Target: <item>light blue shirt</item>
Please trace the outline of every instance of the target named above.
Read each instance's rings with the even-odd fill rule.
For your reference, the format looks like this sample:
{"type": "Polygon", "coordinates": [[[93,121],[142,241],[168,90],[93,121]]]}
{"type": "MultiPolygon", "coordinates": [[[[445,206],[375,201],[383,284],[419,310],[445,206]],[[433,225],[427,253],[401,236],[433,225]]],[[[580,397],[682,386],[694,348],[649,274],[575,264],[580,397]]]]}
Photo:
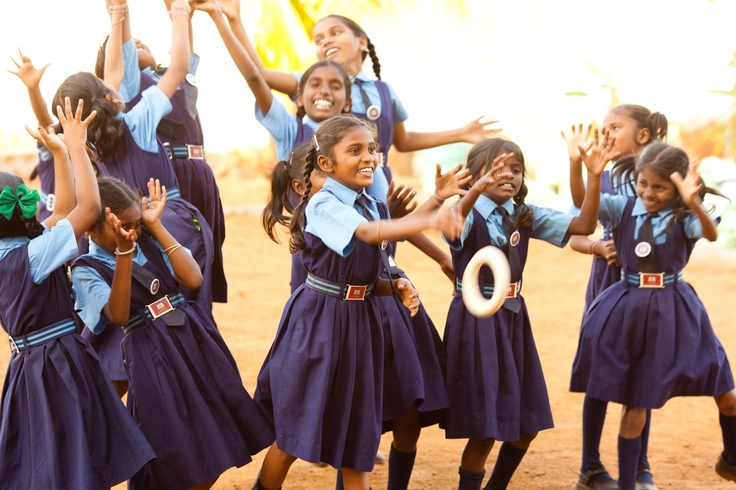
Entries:
{"type": "MultiPolygon", "coordinates": [[[[86,326],[95,334],[100,334],[105,328],[109,321],[102,313],[105,306],[109,300],[111,287],[96,270],[88,266],[78,266],[73,268],[72,275],[72,286],[75,293],[75,307],[86,326]]],[[[88,255],[93,257],[111,269],[115,269],[116,257],[102,248],[90,239],[88,255]]],[[[148,260],[137,245],[132,257],[134,262],[139,265],[144,266],[148,260]]],[[[156,243],[167,265],[173,276],[173,269],[168,258],[156,241],[156,243]]]]}
{"type": "MultiPolygon", "coordinates": [[[[289,113],[284,105],[274,97],[268,113],[264,116],[258,104],[255,105],[255,114],[256,120],[262,124],[270,133],[274,141],[278,160],[283,161],[288,160],[289,156],[295,145],[298,129],[298,120],[296,116],[289,113]]],[[[320,124],[307,117],[302,122],[316,131],[320,124]]]]}
{"type": "MultiPolygon", "coordinates": [[[[532,204],[527,204],[534,214],[534,218],[532,223],[530,237],[544,241],[559,247],[564,247],[571,236],[566,232],[574,216],[570,214],[544,207],[540,207],[532,204]]],[[[492,245],[500,247],[506,244],[506,239],[502,225],[502,216],[496,208],[503,207],[512,216],[514,208],[513,200],[509,199],[500,206],[482,194],[475,203],[474,208],[485,218],[492,245]]],[[[458,250],[462,249],[472,227],[474,219],[474,214],[470,213],[465,221],[459,242],[450,242],[443,236],[445,240],[453,249],[458,250]]]]}
{"type": "Polygon", "coordinates": [[[55,226],[50,229],[46,228],[42,234],[32,240],[26,237],[13,237],[0,239],[0,262],[13,249],[29,244],[28,248],[29,266],[31,278],[36,284],[40,284],[54,271],[79,254],[77,240],[72,226],[68,219],[64,219],[57,222],[55,226]]]}
{"type": "MultiPolygon", "coordinates": [[[[609,221],[612,228],[616,226],[620,223],[628,200],[628,196],[605,195],[601,195],[599,216],[609,221]]],[[[661,244],[665,243],[667,238],[666,229],[669,222],[672,218],[672,205],[664,208],[659,212],[657,217],[652,218],[653,231],[655,244],[661,244]]],[[[702,225],[698,217],[694,215],[689,215],[684,219],[685,229],[685,233],[688,238],[695,239],[702,238],[702,225]]],[[[639,230],[646,217],[647,213],[641,198],[637,197],[632,210],[632,215],[636,217],[636,224],[634,234],[634,239],[638,238],[639,230]]]]}
{"type": "MultiPolygon", "coordinates": [[[[328,176],[322,189],[310,198],[305,211],[306,221],[305,231],[318,237],[331,249],[343,257],[349,255],[355,244],[355,232],[358,226],[369,221],[358,210],[355,202],[359,194],[328,176]]],[[[372,214],[374,219],[379,220],[378,209],[374,199],[362,191],[367,200],[367,207],[372,214]]]]}

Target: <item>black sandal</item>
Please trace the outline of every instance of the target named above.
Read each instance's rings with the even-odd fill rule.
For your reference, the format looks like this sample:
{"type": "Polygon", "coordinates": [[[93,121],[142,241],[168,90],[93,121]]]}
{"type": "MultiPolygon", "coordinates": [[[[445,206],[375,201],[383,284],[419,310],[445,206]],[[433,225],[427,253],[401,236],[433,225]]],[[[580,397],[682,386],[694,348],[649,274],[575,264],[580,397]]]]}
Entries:
{"type": "Polygon", "coordinates": [[[594,469],[583,472],[579,472],[579,479],[576,486],[576,490],[618,490],[618,485],[617,481],[613,479],[604,467],[594,469]],[[606,475],[612,479],[603,481],[598,481],[602,475],[606,475]]]}

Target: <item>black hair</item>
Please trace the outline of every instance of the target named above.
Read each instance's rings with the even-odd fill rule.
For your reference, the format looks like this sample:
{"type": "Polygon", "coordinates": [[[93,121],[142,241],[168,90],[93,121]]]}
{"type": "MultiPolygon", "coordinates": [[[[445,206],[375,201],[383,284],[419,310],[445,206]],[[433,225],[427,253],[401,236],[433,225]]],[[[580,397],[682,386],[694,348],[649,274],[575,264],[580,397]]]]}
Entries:
{"type": "MultiPolygon", "coordinates": [[[[36,216],[29,218],[24,217],[19,206],[15,206],[13,213],[10,219],[6,219],[4,216],[0,215],[0,238],[25,237],[32,239],[42,234],[44,230],[43,226],[38,220],[36,216]]],[[[8,172],[0,172],[0,192],[8,185],[15,193],[19,185],[23,184],[23,180],[16,175],[8,172]]]]}
{"type": "Polygon", "coordinates": [[[115,95],[101,80],[91,73],[85,72],[80,72],[68,77],[57,90],[51,103],[52,113],[56,113],[56,106],[64,107],[64,98],[69,97],[72,109],[75,110],[80,99],[84,100],[82,119],[87,118],[93,110],[97,110],[97,115],[88,127],[88,144],[92,146],[95,151],[95,155],[102,161],[113,154],[122,140],[124,122],[115,117],[119,111],[116,106],[109,98],[115,95]]]}
{"type": "MultiPolygon", "coordinates": [[[[646,147],[636,160],[635,173],[637,177],[641,171],[645,169],[655,173],[665,180],[670,181],[670,176],[677,171],[684,179],[687,175],[690,163],[688,156],[682,149],[662,142],[653,142],[646,147]]],[[[684,202],[676,188],[675,191],[676,196],[673,204],[672,219],[666,228],[692,214],[691,210],[684,202]]],[[[726,197],[717,190],[706,186],[700,178],[703,187],[698,194],[702,201],[706,194],[710,194],[726,197]]]]}
{"type": "Polygon", "coordinates": [[[349,114],[332,117],[322,122],[316,132],[308,149],[305,164],[303,179],[306,185],[306,190],[294,212],[290,225],[290,249],[292,253],[302,250],[305,244],[303,234],[304,210],[312,189],[311,176],[312,172],[317,166],[317,159],[320,154],[328,158],[333,158],[333,147],[340,142],[348,130],[357,127],[367,127],[361,118],[349,114]]]}
{"type": "Polygon", "coordinates": [[[521,185],[517,193],[513,198],[516,205],[513,217],[514,227],[515,229],[521,226],[531,226],[534,216],[533,212],[525,203],[525,198],[528,193],[528,189],[525,182],[526,172],[526,168],[523,154],[519,146],[515,143],[509,140],[502,138],[489,138],[481,141],[475,144],[470,150],[468,154],[466,167],[472,176],[472,181],[475,182],[490,170],[493,160],[500,155],[504,153],[513,153],[522,165],[523,172],[521,185]]]}
{"type": "MultiPolygon", "coordinates": [[[[335,68],[342,77],[346,95],[345,101],[347,102],[351,100],[351,89],[352,83],[347,73],[342,65],[331,60],[321,60],[310,66],[303,74],[298,84],[298,93],[303,94],[306,85],[312,73],[318,68],[326,66],[331,66],[335,68]]],[[[305,108],[302,104],[297,110],[296,117],[301,120],[306,114],[305,108]]],[[[342,113],[349,113],[350,109],[343,108],[342,113]]]]}
{"type": "Polygon", "coordinates": [[[329,18],[337,19],[353,32],[356,37],[366,38],[368,51],[362,53],[363,61],[369,54],[371,59],[374,73],[377,79],[381,80],[381,66],[374,46],[367,34],[366,31],[350,18],[341,15],[331,14],[318,21],[317,23],[329,18]]]}
{"type": "MultiPolygon", "coordinates": [[[[647,129],[649,134],[649,139],[644,144],[645,146],[655,141],[665,141],[668,131],[668,120],[664,114],[657,112],[652,112],[644,106],[633,104],[621,104],[612,108],[609,112],[616,113],[629,118],[635,121],[637,125],[637,131],[643,129],[647,129]]],[[[612,182],[620,182],[622,186],[628,185],[633,194],[635,191],[635,184],[634,167],[636,160],[636,155],[627,155],[617,160],[614,164],[611,172],[612,182]]]]}
{"type": "Polygon", "coordinates": [[[270,239],[279,244],[279,241],[274,231],[276,223],[289,228],[294,209],[291,199],[295,192],[292,187],[292,182],[296,180],[303,181],[305,171],[307,154],[312,146],[311,141],[300,145],[293,149],[287,160],[280,160],[273,169],[271,176],[271,188],[267,203],[262,212],[262,225],[270,239]]]}
{"type": "Polygon", "coordinates": [[[100,229],[104,224],[106,219],[105,209],[109,208],[112,213],[117,215],[123,212],[136,203],[140,203],[141,196],[132,190],[128,184],[118,178],[107,176],[97,178],[100,195],[102,213],[98,217],[90,229],[96,230],[100,229]]]}
{"type": "Polygon", "coordinates": [[[107,35],[99,46],[96,59],[94,73],[99,79],[104,79],[104,68],[106,57],[106,47],[109,39],[109,35],[107,35]]]}

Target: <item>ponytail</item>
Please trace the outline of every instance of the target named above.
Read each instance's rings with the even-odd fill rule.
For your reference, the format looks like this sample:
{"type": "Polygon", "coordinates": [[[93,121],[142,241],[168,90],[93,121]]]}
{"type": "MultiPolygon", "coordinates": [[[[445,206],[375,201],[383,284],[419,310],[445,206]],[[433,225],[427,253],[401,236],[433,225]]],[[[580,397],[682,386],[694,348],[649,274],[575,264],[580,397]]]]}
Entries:
{"type": "Polygon", "coordinates": [[[267,203],[262,212],[262,226],[271,240],[277,243],[280,243],[277,236],[274,231],[276,224],[280,224],[288,228],[291,221],[291,215],[294,211],[294,207],[291,202],[290,197],[292,192],[291,179],[288,169],[288,162],[282,160],[277,163],[272,172],[271,179],[271,188],[267,203]]]}

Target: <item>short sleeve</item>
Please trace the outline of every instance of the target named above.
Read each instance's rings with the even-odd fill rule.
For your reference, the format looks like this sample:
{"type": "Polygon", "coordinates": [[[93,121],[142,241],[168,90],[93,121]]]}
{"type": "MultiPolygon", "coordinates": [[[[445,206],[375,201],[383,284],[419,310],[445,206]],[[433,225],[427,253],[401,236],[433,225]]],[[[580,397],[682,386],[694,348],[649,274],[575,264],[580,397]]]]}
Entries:
{"type": "Polygon", "coordinates": [[[306,231],[311,233],[318,237],[332,250],[344,257],[350,254],[355,244],[355,233],[359,225],[368,222],[355,208],[348,206],[333,198],[327,193],[318,193],[310,199],[306,209],[307,226],[306,231]]]}
{"type": "Polygon", "coordinates": [[[298,129],[298,122],[295,116],[289,113],[284,105],[274,96],[269,112],[264,116],[257,103],[255,106],[255,117],[270,133],[274,141],[276,147],[277,157],[280,160],[286,160],[294,146],[298,129]]]}
{"type": "Polygon", "coordinates": [[[77,240],[71,223],[67,218],[57,222],[55,226],[29,242],[28,250],[30,273],[35,283],[40,284],[55,270],[79,254],[77,240]]]}
{"type": "Polygon", "coordinates": [[[133,138],[141,149],[151,152],[156,152],[158,149],[158,141],[156,135],[156,130],[161,119],[171,112],[172,106],[168,97],[156,86],[151,86],[145,90],[142,94],[141,100],[129,111],[123,115],[126,123],[131,132],[133,138]]]}
{"type": "Polygon", "coordinates": [[[122,100],[127,103],[134,98],[140,92],[140,83],[141,71],[139,67],[137,49],[135,44],[135,40],[131,38],[123,46],[124,76],[118,92],[122,100]]]}
{"type": "Polygon", "coordinates": [[[75,293],[75,307],[86,327],[96,334],[100,334],[105,328],[109,322],[102,312],[105,306],[109,300],[111,288],[99,274],[97,271],[90,267],[84,266],[73,267],[72,276],[72,286],[75,293]]]}

